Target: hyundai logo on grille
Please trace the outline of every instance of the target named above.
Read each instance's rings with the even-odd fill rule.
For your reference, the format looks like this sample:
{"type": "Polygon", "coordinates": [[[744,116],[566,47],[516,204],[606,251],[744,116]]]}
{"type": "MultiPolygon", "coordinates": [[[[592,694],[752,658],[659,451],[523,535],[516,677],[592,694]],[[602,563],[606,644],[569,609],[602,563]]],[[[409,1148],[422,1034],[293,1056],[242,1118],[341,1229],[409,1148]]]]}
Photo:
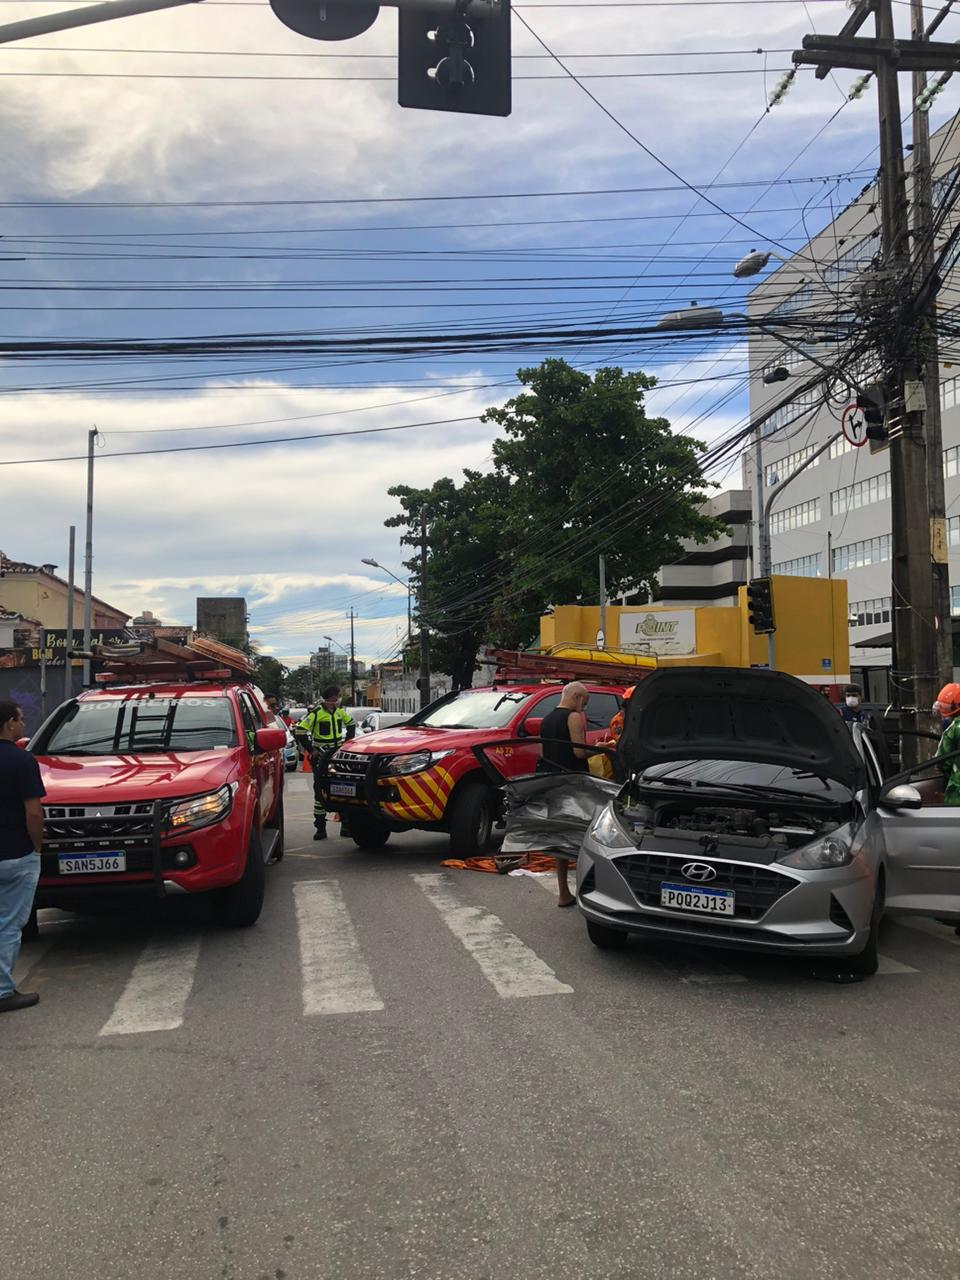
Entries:
{"type": "Polygon", "coordinates": [[[709,864],[697,862],[692,862],[683,865],[681,869],[683,876],[689,880],[697,882],[705,882],[713,880],[717,873],[715,868],[709,864]]]}

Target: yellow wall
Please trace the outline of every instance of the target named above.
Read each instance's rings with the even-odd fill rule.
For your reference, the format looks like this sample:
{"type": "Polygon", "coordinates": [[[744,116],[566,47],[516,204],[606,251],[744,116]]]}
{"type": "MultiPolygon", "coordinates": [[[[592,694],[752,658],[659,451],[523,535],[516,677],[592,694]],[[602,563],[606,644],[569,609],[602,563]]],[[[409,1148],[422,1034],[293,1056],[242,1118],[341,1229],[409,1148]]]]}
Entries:
{"type": "MultiPolygon", "coordinates": [[[[846,581],[778,576],[772,579],[776,632],[774,638],[774,667],[816,683],[849,682],[849,652],[846,581]]],[[[618,648],[621,614],[694,613],[696,654],[659,656],[659,667],[702,665],[735,666],[767,665],[768,637],[754,634],[748,622],[745,587],[740,589],[738,606],[695,607],[661,606],[608,606],[606,612],[606,648],[618,648]]],[[[564,606],[540,618],[540,645],[542,649],[569,644],[594,645],[600,622],[599,606],[564,606]]]]}
{"type": "MultiPolygon", "coordinates": [[[[37,621],[48,629],[64,629],[67,624],[67,585],[47,575],[8,575],[0,579],[0,604],[7,610],[37,621]]],[[[93,626],[100,628],[118,628],[125,624],[128,616],[99,604],[95,598],[93,604],[93,626]]],[[[83,601],[82,592],[75,590],[73,612],[74,629],[83,629],[83,601]]]]}

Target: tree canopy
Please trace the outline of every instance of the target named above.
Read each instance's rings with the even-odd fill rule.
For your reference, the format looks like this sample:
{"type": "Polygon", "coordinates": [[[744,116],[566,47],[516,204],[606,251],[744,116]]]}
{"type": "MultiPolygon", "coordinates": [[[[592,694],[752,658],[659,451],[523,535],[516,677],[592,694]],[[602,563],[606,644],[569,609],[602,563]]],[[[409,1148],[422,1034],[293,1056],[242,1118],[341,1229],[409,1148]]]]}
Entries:
{"type": "MultiPolygon", "coordinates": [[[[555,604],[597,602],[599,555],[604,555],[608,594],[653,587],[658,568],[681,555],[683,540],[706,541],[725,527],[699,510],[708,494],[697,460],[703,444],[688,436],[673,433],[667,419],[647,417],[643,397],[656,381],[644,373],[604,367],[591,376],[558,359],[550,359],[517,375],[526,390],[483,415],[483,421],[497,423],[503,433],[492,445],[493,472],[465,471],[460,485],[445,477],[425,490],[396,485],[387,492],[399,499],[402,512],[385,523],[403,529],[402,543],[418,546],[422,517],[428,521],[428,548],[425,619],[430,631],[434,667],[446,670],[460,686],[470,683],[477,648],[487,641],[518,648],[536,639],[539,615],[555,604]]],[[[419,558],[407,561],[419,596],[419,558]]]]}

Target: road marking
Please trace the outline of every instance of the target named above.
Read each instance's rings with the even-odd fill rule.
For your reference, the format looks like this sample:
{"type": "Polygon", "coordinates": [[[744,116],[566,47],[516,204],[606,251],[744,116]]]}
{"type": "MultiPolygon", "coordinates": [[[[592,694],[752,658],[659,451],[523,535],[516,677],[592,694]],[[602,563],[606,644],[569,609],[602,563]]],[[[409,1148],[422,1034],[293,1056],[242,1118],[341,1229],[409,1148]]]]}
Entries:
{"type": "Polygon", "coordinates": [[[529,948],[505,928],[500,918],[481,908],[462,904],[450,888],[444,874],[422,874],[411,877],[440,914],[445,924],[473,958],[502,998],[516,998],[542,995],[571,994],[573,988],[559,981],[553,971],[529,948]]]}
{"type": "Polygon", "coordinates": [[[902,963],[890,957],[881,954],[878,958],[878,966],[877,973],[881,975],[888,974],[915,973],[919,972],[916,968],[902,963]]]}
{"type": "Polygon", "coordinates": [[[301,959],[303,1009],[305,1016],[382,1010],[384,1005],[374,986],[371,974],[361,954],[355,931],[338,882],[334,880],[311,880],[294,883],[294,894],[301,959]]]}
{"type": "Polygon", "coordinates": [[[933,919],[923,917],[907,918],[901,916],[896,918],[895,923],[935,938],[940,941],[956,946],[960,946],[960,936],[950,931],[954,926],[942,925],[933,919]]]}
{"type": "Polygon", "coordinates": [[[19,987],[29,974],[40,962],[56,941],[56,936],[44,936],[45,930],[37,940],[27,945],[26,950],[21,950],[12,975],[15,985],[19,987]]]}
{"type": "Polygon", "coordinates": [[[100,1036],[122,1035],[174,1030],[182,1025],[187,1001],[191,992],[200,951],[200,938],[196,936],[153,938],[144,949],[110,1017],[99,1032],[100,1036]]]}

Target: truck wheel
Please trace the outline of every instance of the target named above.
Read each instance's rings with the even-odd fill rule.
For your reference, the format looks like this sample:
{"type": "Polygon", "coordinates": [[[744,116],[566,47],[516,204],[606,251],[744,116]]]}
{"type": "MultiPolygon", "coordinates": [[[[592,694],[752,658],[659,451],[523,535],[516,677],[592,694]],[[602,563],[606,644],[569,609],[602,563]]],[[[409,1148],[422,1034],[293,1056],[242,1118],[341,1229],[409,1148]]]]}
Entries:
{"type": "Polygon", "coordinates": [[[349,833],[355,845],[361,849],[371,850],[383,847],[389,839],[391,833],[389,828],[378,823],[364,815],[349,813],[349,833]]]}
{"type": "Polygon", "coordinates": [[[278,831],[279,835],[274,850],[271,862],[276,863],[283,859],[284,853],[285,828],[284,821],[284,801],[282,793],[278,799],[273,816],[265,824],[265,829],[269,831],[278,831]]]}
{"type": "Polygon", "coordinates": [[[226,927],[250,927],[259,919],[264,899],[265,869],[259,832],[253,829],[249,838],[246,861],[242,877],[233,885],[214,892],[214,911],[219,922],[226,927]]]}
{"type": "Polygon", "coordinates": [[[456,798],[450,821],[451,849],[457,858],[481,856],[490,848],[492,828],[495,814],[495,804],[493,792],[483,783],[468,783],[461,789],[456,798]]]}

